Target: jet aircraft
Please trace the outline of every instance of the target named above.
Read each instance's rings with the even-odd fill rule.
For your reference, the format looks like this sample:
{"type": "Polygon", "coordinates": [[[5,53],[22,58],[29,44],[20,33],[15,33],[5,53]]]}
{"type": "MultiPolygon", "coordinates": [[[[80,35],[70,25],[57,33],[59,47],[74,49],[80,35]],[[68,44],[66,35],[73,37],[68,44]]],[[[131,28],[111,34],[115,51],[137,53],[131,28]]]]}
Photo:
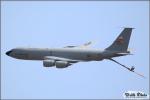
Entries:
{"type": "MultiPolygon", "coordinates": [[[[124,28],[122,32],[120,34],[110,46],[103,50],[90,48],[87,47],[93,43],[91,42],[89,42],[84,44],[80,46],[68,46],[61,48],[15,48],[11,50],[6,52],[6,55],[17,59],[30,60],[42,60],[43,62],[43,66],[46,67],[51,67],[56,66],[56,68],[65,68],[69,66],[78,62],[98,61],[101,61],[105,59],[110,60],[122,66],[132,72],[136,72],[133,70],[135,69],[133,66],[130,68],[120,63],[113,59],[114,57],[118,57],[122,56],[131,55],[130,51],[128,51],[128,47],[130,38],[133,28],[124,28]]],[[[143,75],[136,73],[137,74],[143,77],[144,77],[143,75]]]]}

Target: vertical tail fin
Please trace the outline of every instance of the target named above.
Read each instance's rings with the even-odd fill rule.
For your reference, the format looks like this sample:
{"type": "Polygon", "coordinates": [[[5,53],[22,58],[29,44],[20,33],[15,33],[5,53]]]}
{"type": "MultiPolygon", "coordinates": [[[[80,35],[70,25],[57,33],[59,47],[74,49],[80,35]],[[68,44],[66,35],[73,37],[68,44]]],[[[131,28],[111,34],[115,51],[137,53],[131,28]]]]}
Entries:
{"type": "Polygon", "coordinates": [[[104,50],[115,51],[122,52],[126,52],[127,51],[130,38],[132,31],[133,28],[124,28],[124,29],[112,44],[113,45],[111,45],[107,48],[104,50]]]}

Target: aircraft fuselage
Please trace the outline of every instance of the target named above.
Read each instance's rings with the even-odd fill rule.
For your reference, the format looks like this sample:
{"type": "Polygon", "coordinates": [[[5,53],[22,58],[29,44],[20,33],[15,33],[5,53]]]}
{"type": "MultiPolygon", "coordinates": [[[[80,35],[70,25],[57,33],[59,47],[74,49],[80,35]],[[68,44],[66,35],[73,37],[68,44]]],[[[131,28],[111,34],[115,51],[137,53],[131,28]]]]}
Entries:
{"type": "Polygon", "coordinates": [[[13,57],[14,58],[28,60],[44,60],[44,57],[50,56],[61,57],[71,59],[87,61],[95,60],[96,61],[103,60],[104,58],[114,56],[114,54],[106,52],[107,51],[102,51],[98,49],[87,49],[71,48],[53,48],[51,49],[47,48],[43,49],[37,48],[14,48],[16,49],[12,49],[12,50],[7,52],[6,54],[10,53],[9,54],[9,56],[13,57]]]}

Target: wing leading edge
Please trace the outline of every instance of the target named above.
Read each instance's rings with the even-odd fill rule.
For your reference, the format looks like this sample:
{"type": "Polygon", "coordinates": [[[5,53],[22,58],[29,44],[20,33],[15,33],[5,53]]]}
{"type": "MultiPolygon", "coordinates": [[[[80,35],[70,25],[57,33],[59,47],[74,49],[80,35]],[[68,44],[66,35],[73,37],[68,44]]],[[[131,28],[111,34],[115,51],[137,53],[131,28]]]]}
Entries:
{"type": "Polygon", "coordinates": [[[46,56],[45,55],[44,60],[49,60],[62,61],[66,61],[70,63],[76,63],[81,61],[83,60],[75,60],[61,57],[50,56],[46,56]]]}

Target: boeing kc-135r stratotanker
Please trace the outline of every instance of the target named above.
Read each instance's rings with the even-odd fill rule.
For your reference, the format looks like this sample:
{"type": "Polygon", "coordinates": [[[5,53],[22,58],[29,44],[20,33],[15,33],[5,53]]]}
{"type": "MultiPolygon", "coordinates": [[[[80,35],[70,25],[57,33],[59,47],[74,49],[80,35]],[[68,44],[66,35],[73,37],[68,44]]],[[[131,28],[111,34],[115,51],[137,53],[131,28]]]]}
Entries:
{"type": "MultiPolygon", "coordinates": [[[[6,55],[10,56],[17,59],[32,60],[42,60],[43,62],[43,66],[46,67],[51,67],[56,66],[56,68],[65,68],[75,63],[80,62],[97,61],[101,61],[105,59],[113,61],[118,64],[122,66],[132,72],[136,72],[133,70],[135,69],[133,66],[130,68],[120,63],[113,59],[111,58],[116,57],[124,56],[129,55],[130,55],[130,52],[128,50],[128,46],[130,38],[133,28],[124,28],[124,29],[112,44],[108,47],[102,51],[99,49],[97,49],[85,48],[91,44],[91,42],[89,42],[83,45],[79,46],[67,46],[63,48],[15,48],[7,52],[6,51],[6,55]]],[[[137,73],[138,75],[143,76],[143,75],[137,73]]]]}

